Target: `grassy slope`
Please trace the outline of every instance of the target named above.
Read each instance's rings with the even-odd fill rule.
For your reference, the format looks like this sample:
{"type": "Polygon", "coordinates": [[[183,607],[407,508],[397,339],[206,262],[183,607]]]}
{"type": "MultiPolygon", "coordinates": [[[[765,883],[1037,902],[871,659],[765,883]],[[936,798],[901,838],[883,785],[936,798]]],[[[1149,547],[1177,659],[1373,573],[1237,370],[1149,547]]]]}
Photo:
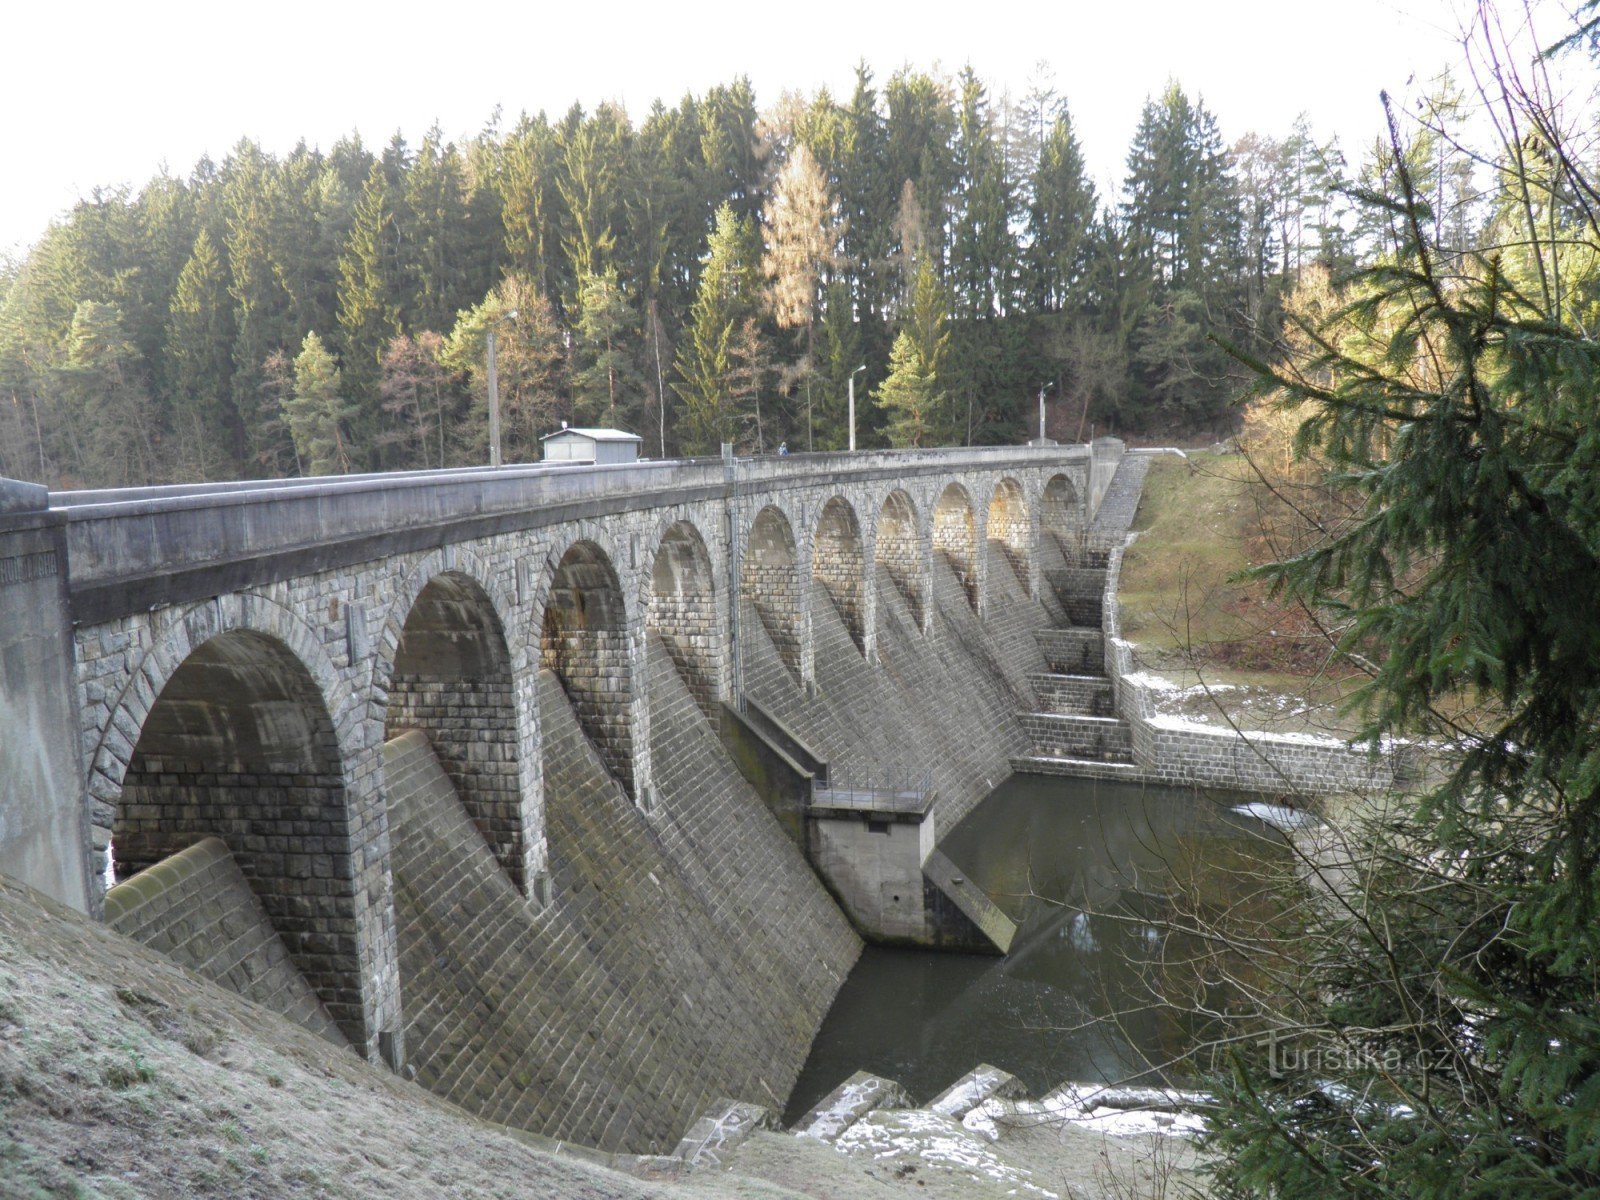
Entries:
{"type": "MultiPolygon", "coordinates": [[[[483,1122],[228,991],[0,876],[0,1200],[42,1200],[46,1197],[193,1198],[355,1197],[591,1200],[678,1196],[681,1190],[540,1150],[526,1136],[483,1122]]],[[[755,1197],[794,1197],[780,1188],[751,1183],[739,1193],[755,1197]]]]}
{"type": "Polygon", "coordinates": [[[1140,662],[1188,688],[1203,685],[1174,709],[1206,720],[1226,716],[1243,727],[1339,733],[1353,731],[1356,721],[1333,711],[1355,682],[1349,675],[1324,673],[1325,644],[1301,612],[1273,601],[1260,584],[1235,581],[1234,576],[1252,565],[1252,534],[1257,513],[1248,466],[1240,455],[1192,451],[1187,459],[1164,457],[1152,464],[1135,526],[1140,536],[1126,554],[1120,584],[1124,636],[1136,643],[1140,662]]]}

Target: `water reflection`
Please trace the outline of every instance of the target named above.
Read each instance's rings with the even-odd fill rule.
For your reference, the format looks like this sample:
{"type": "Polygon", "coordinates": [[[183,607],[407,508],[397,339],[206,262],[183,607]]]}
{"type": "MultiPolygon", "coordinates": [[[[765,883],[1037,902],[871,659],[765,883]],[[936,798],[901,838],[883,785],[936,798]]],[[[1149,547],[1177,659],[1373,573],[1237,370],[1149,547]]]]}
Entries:
{"type": "Polygon", "coordinates": [[[1191,1043],[1198,1031],[1186,1013],[1196,1001],[1222,1004],[1181,930],[1192,906],[1235,906],[1248,899],[1249,883],[1264,854],[1279,856],[1281,836],[1237,795],[1113,782],[1014,776],[995,790],[940,846],[1020,924],[1010,955],[1000,958],[867,947],[818,1034],[787,1109],[793,1121],[847,1074],[863,1068],[902,1082],[917,1101],[925,1101],[981,1061],[1017,1074],[1035,1095],[1063,1081],[1154,1081],[1151,1065],[1168,1062],[1191,1043]]]}

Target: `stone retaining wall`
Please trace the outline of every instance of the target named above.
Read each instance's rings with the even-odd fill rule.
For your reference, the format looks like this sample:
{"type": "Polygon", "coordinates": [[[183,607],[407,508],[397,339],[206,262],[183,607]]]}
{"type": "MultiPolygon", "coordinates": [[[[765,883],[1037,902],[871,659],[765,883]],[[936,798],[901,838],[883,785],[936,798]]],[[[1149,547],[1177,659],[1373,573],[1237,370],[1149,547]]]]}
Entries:
{"type": "Polygon", "coordinates": [[[1398,761],[1394,754],[1376,754],[1329,738],[1212,728],[1159,713],[1152,689],[1140,676],[1134,662],[1132,645],[1121,637],[1117,589],[1125,546],[1117,546],[1111,553],[1105,591],[1105,665],[1115,690],[1117,712],[1130,726],[1133,757],[1143,776],[1160,782],[1281,793],[1324,794],[1388,789],[1394,786],[1398,761]]]}

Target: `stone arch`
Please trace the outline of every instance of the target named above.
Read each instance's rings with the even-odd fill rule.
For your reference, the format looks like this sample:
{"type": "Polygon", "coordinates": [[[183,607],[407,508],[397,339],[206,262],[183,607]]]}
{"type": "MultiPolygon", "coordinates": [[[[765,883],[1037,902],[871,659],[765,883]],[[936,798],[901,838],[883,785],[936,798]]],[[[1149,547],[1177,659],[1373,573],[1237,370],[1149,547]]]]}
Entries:
{"type": "Polygon", "coordinates": [[[1040,507],[1041,532],[1055,540],[1069,560],[1073,555],[1082,526],[1081,519],[1082,503],[1072,479],[1064,474],[1055,474],[1047,482],[1042,493],[1040,507]]]}
{"type": "Polygon", "coordinates": [[[1025,590],[1030,591],[1029,575],[1031,563],[1031,524],[1027,502],[1022,488],[1013,478],[1000,479],[992,492],[986,525],[988,547],[1008,562],[1025,590]]]}
{"type": "Polygon", "coordinates": [[[624,590],[609,556],[594,541],[582,540],[569,546],[555,570],[544,605],[541,633],[542,664],[559,678],[584,730],[602,760],[630,797],[635,797],[632,714],[633,688],[629,630],[624,590]]]}
{"type": "Polygon", "coordinates": [[[836,606],[857,648],[866,653],[866,562],[860,525],[853,507],[841,496],[833,496],[824,506],[818,518],[813,541],[812,575],[823,587],[836,606]]]}
{"type": "Polygon", "coordinates": [[[978,605],[977,570],[977,540],[973,506],[967,490],[960,483],[951,483],[942,492],[935,506],[933,521],[933,546],[936,553],[942,555],[949,564],[961,585],[971,606],[976,609],[978,605]]]}
{"type": "Polygon", "coordinates": [[[915,505],[904,489],[894,489],[885,499],[878,516],[874,555],[876,563],[896,586],[905,599],[918,628],[924,628],[926,608],[927,583],[926,570],[915,505]]]}
{"type": "Polygon", "coordinates": [[[520,891],[528,892],[528,840],[539,838],[539,830],[525,830],[513,662],[504,624],[487,590],[472,576],[460,570],[445,570],[431,576],[411,602],[400,625],[392,657],[384,722],[385,741],[408,729],[423,730],[478,830],[520,891]]]}
{"type": "Polygon", "coordinates": [[[117,875],[132,874],[214,835],[226,843],[296,966],[345,1037],[371,1054],[378,1028],[398,1026],[386,830],[378,804],[363,815],[346,787],[349,774],[334,717],[312,670],[286,641],[254,628],[222,628],[194,645],[162,682],[142,719],[125,767],[111,825],[117,875]]]}
{"type": "Polygon", "coordinates": [[[725,651],[718,612],[715,568],[703,537],[693,524],[682,519],[670,525],[660,539],[652,565],[646,626],[659,635],[700,708],[714,721],[718,719],[720,701],[724,695],[725,651]]]}
{"type": "Polygon", "coordinates": [[[791,524],[783,512],[772,504],[762,508],[751,525],[740,571],[741,596],[752,604],[786,666],[799,678],[802,674],[803,624],[803,595],[796,543],[791,524]]]}

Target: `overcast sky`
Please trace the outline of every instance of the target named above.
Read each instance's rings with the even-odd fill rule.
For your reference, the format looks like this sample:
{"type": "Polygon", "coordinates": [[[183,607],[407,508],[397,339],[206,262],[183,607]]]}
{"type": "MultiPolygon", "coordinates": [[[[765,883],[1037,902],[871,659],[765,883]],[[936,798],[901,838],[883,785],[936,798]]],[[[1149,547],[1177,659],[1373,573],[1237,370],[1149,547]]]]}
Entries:
{"type": "Polygon", "coordinates": [[[141,184],[163,163],[182,176],[203,152],[219,159],[244,135],[281,154],[302,137],[325,148],[354,128],[372,145],[401,130],[414,145],[436,119],[450,136],[471,135],[495,109],[562,112],[573,102],[621,100],[637,120],[657,95],[671,100],[745,73],[765,107],[787,89],[811,90],[821,83],[848,97],[856,61],[865,58],[883,81],[900,64],[956,71],[969,61],[995,92],[1022,94],[1042,58],[1069,102],[1101,190],[1114,190],[1141,104],[1171,77],[1205,98],[1230,141],[1249,130],[1279,135],[1305,110],[1321,133],[1339,133],[1352,159],[1380,130],[1379,89],[1405,94],[1457,56],[1460,0],[1092,0],[1019,4],[813,0],[788,5],[711,2],[363,4],[285,0],[269,3],[80,0],[72,5],[18,4],[6,15],[8,54],[0,75],[0,111],[8,170],[0,189],[0,249],[32,243],[51,220],[98,185],[141,184]]]}

